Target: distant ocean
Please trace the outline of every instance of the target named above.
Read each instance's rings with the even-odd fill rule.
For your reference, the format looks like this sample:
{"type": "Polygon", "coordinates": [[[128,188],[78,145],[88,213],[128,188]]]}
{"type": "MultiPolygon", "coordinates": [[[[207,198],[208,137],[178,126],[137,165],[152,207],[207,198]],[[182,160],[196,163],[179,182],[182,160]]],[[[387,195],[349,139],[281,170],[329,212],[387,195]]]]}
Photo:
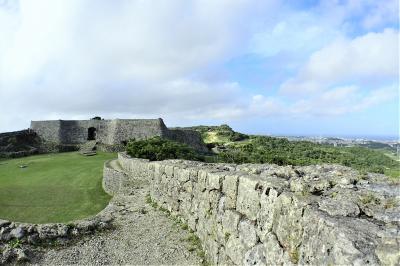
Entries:
{"type": "Polygon", "coordinates": [[[340,135],[336,136],[335,137],[347,139],[361,139],[370,140],[387,141],[399,141],[399,136],[391,136],[373,135],[341,135],[343,136],[340,135]]]}
{"type": "Polygon", "coordinates": [[[399,136],[377,135],[286,135],[282,134],[278,135],[277,134],[269,135],[270,136],[278,136],[295,137],[314,138],[322,137],[329,138],[333,138],[350,139],[354,139],[352,140],[359,139],[367,140],[386,141],[400,141],[400,137],[399,136]]]}

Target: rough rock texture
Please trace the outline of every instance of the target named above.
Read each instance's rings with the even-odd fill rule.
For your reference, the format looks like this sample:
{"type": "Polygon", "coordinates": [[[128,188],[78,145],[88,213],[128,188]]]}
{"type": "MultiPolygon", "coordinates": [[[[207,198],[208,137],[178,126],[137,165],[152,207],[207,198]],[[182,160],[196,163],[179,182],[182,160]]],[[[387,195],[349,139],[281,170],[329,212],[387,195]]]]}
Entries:
{"type": "Polygon", "coordinates": [[[10,263],[16,260],[20,262],[30,260],[28,254],[37,252],[38,247],[52,245],[56,243],[60,244],[69,242],[74,239],[87,235],[89,235],[102,230],[111,228],[113,206],[109,205],[97,215],[88,219],[80,220],[66,224],[59,223],[45,224],[40,224],[18,223],[4,220],[0,220],[0,265],[7,263],[10,263]]]}
{"type": "Polygon", "coordinates": [[[9,132],[0,134],[0,157],[4,157],[9,158],[26,156],[38,153],[39,149],[40,139],[34,131],[30,130],[20,130],[22,131],[9,132]]]}
{"type": "MultiPolygon", "coordinates": [[[[399,211],[399,184],[391,182],[385,176],[376,174],[360,175],[357,171],[338,165],[328,165],[297,167],[285,166],[244,164],[246,165],[209,164],[177,160],[171,160],[159,162],[147,162],[143,160],[130,159],[124,154],[120,154],[119,159],[120,166],[125,169],[127,178],[135,176],[151,182],[151,197],[174,215],[180,215],[201,240],[208,259],[212,264],[263,265],[274,264],[343,265],[398,265],[400,256],[399,211]]],[[[125,182],[123,176],[119,182],[125,182]]]]}

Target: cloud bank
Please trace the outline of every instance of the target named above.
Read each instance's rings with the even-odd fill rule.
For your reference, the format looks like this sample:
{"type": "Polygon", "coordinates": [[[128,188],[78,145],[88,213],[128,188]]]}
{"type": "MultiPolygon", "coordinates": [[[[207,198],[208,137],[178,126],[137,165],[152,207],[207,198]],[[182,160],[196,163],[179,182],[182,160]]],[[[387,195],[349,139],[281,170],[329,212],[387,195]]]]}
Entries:
{"type": "MultiPolygon", "coordinates": [[[[214,121],[240,120],[250,116],[264,118],[279,116],[285,117],[330,116],[362,111],[385,102],[397,96],[398,54],[398,30],[394,28],[379,28],[393,22],[392,8],[396,2],[385,5],[370,1],[349,1],[344,5],[322,1],[314,7],[301,10],[278,0],[264,1],[259,0],[147,1],[42,0],[34,1],[0,1],[0,131],[17,129],[32,119],[72,119],[98,115],[109,117],[163,117],[174,123],[196,123],[203,120],[214,121]],[[240,58],[251,54],[262,60],[283,55],[293,59],[294,72],[288,74],[279,87],[272,88],[260,83],[254,91],[241,82],[241,77],[229,77],[226,65],[234,58],[240,58]],[[349,19],[363,11],[366,15],[352,24],[349,19]],[[365,29],[354,36],[354,26],[365,29]],[[329,14],[319,25],[320,14],[329,14]],[[377,13],[369,12],[374,7],[377,13]]],[[[261,72],[258,75],[275,75],[261,72]]]]}

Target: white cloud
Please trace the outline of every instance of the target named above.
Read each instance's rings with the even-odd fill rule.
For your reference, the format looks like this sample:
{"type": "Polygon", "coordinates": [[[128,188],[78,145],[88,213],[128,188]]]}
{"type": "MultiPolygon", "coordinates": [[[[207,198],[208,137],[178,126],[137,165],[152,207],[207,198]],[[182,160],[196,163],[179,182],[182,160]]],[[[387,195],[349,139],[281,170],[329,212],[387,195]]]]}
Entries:
{"type": "Polygon", "coordinates": [[[286,81],[281,87],[282,92],[290,94],[315,92],[328,89],[334,85],[352,82],[364,83],[390,79],[392,80],[397,79],[399,68],[398,62],[399,54],[399,33],[391,29],[387,29],[380,33],[369,33],[351,40],[345,39],[340,39],[312,54],[307,63],[301,68],[296,76],[286,81]]]}
{"type": "Polygon", "coordinates": [[[320,116],[327,117],[342,115],[362,111],[394,99],[399,97],[397,85],[393,84],[391,86],[375,89],[365,93],[358,87],[353,85],[334,88],[314,94],[308,97],[302,97],[298,98],[293,101],[284,101],[280,98],[276,97],[266,97],[262,95],[257,95],[253,96],[249,104],[245,106],[241,112],[236,112],[245,115],[250,115],[253,117],[285,117],[294,118],[320,116]]]}
{"type": "Polygon", "coordinates": [[[141,115],[172,116],[177,113],[189,117],[207,109],[213,110],[236,104],[237,83],[223,79],[211,80],[197,74],[215,64],[220,64],[242,51],[253,22],[261,18],[253,15],[259,12],[259,8],[267,6],[275,1],[211,0],[185,1],[181,0],[165,1],[113,1],[47,0],[33,1],[25,0],[20,2],[19,8],[11,9],[0,7],[0,106],[11,112],[21,111],[38,114],[43,119],[51,117],[52,112],[59,114],[62,118],[91,113],[141,115]]]}
{"type": "Polygon", "coordinates": [[[359,28],[366,30],[377,30],[388,25],[398,25],[398,18],[399,4],[398,0],[383,0],[379,1],[373,0],[345,0],[341,1],[321,0],[315,11],[318,13],[323,13],[331,19],[340,22],[344,30],[353,31],[359,28]]]}
{"type": "MultiPolygon", "coordinates": [[[[196,0],[192,1],[176,0],[123,0],[119,1],[75,0],[38,0],[0,1],[0,131],[27,127],[30,119],[82,119],[96,115],[108,117],[161,117],[175,121],[206,119],[220,120],[278,116],[334,115],[363,110],[387,100],[391,90],[384,89],[374,90],[369,94],[362,91],[360,82],[378,79],[393,80],[394,70],[399,68],[391,59],[399,52],[393,47],[398,44],[398,33],[393,30],[367,34],[353,40],[344,38],[326,46],[333,39],[343,35],[341,26],[347,15],[324,16],[328,13],[317,14],[314,9],[300,12],[285,7],[280,0],[196,0]],[[288,99],[284,96],[264,93],[260,89],[251,92],[236,81],[236,77],[229,78],[222,66],[231,59],[239,57],[247,53],[256,53],[260,60],[264,57],[286,52],[292,69],[300,63],[296,56],[303,58],[313,54],[297,75],[283,85],[282,90],[290,93],[311,91],[315,94],[288,99]]],[[[375,87],[382,87],[379,80],[375,87]]]]}
{"type": "Polygon", "coordinates": [[[283,10],[273,16],[272,22],[268,19],[258,33],[257,31],[252,38],[250,49],[255,53],[266,57],[278,55],[281,53],[288,53],[300,55],[306,55],[328,43],[340,34],[337,23],[325,18],[323,14],[318,14],[308,11],[283,10]]]}

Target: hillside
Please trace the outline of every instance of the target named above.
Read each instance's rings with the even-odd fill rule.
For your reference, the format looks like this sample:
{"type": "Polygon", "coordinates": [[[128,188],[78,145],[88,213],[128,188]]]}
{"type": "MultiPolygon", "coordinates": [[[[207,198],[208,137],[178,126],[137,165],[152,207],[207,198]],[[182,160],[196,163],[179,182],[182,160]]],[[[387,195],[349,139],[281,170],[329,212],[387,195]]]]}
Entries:
{"type": "Polygon", "coordinates": [[[217,155],[207,157],[208,161],[218,162],[241,163],[274,163],[280,165],[306,165],[328,163],[333,163],[351,167],[366,172],[384,173],[390,177],[400,178],[399,162],[395,160],[396,156],[388,156],[388,151],[379,146],[375,149],[368,147],[336,147],[304,141],[290,141],[286,139],[263,136],[248,135],[236,132],[226,124],[220,126],[200,126],[190,127],[190,129],[195,130],[201,133],[203,140],[217,155]]]}

